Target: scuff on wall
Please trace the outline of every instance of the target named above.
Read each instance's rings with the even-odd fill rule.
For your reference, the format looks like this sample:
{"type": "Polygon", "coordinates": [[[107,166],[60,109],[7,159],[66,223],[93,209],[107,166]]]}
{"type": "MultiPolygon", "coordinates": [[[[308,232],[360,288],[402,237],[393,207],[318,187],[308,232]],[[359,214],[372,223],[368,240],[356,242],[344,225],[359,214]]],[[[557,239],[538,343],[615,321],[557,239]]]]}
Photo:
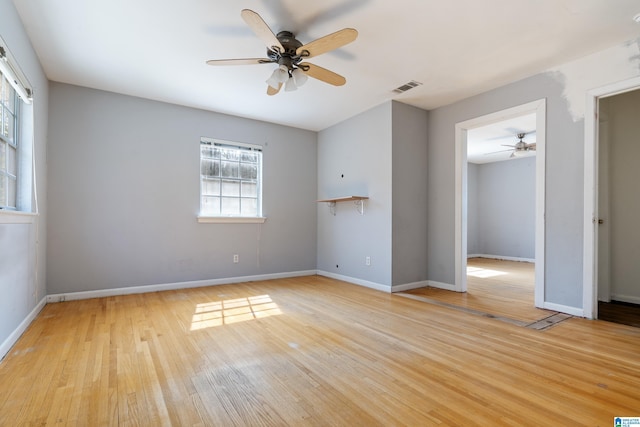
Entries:
{"type": "Polygon", "coordinates": [[[635,77],[640,76],[640,38],[579,59],[546,71],[564,86],[563,94],[574,122],[584,119],[586,100],[585,95],[589,90],[635,77]]]}

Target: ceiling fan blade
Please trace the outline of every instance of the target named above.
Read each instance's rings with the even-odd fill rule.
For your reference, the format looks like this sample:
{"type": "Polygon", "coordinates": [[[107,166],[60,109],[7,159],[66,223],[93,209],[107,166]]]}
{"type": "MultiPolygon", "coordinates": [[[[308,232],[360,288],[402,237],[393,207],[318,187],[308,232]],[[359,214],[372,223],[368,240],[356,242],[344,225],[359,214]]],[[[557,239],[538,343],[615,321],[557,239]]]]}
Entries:
{"type": "Polygon", "coordinates": [[[263,64],[268,63],[273,63],[274,61],[268,58],[246,58],[244,59],[231,59],[213,60],[209,60],[205,62],[209,65],[218,66],[241,65],[263,64]]]}
{"type": "Polygon", "coordinates": [[[333,33],[315,40],[300,47],[296,50],[296,54],[305,58],[311,58],[341,47],[353,41],[357,38],[358,32],[354,29],[350,28],[346,28],[333,33]]]}
{"type": "Polygon", "coordinates": [[[535,128],[531,130],[528,131],[512,127],[508,127],[510,128],[505,128],[505,130],[517,136],[517,135],[522,134],[523,138],[529,135],[531,135],[536,133],[536,129],[535,128]]]}
{"type": "Polygon", "coordinates": [[[284,48],[274,33],[261,17],[259,14],[249,9],[243,9],[241,12],[241,16],[254,33],[261,39],[270,50],[284,52],[284,48]]]}
{"type": "Polygon", "coordinates": [[[300,69],[306,74],[311,77],[322,81],[329,84],[336,86],[341,86],[345,84],[346,80],[343,76],[321,67],[310,63],[306,62],[299,64],[300,69]]]}
{"type": "MultiPolygon", "coordinates": [[[[517,147],[515,145],[501,144],[501,146],[511,147],[513,148],[517,147]]],[[[509,150],[504,150],[507,151],[509,150]]]]}
{"type": "Polygon", "coordinates": [[[267,94],[270,96],[272,96],[278,93],[280,90],[283,84],[281,83],[279,83],[279,85],[277,89],[272,87],[273,86],[268,86],[267,90],[267,94]]]}
{"type": "Polygon", "coordinates": [[[535,151],[536,149],[536,143],[532,143],[527,145],[527,149],[530,150],[535,151]]]}
{"type": "Polygon", "coordinates": [[[509,149],[507,150],[502,150],[486,153],[483,154],[485,155],[489,155],[503,152],[514,151],[513,149],[509,149]]]}

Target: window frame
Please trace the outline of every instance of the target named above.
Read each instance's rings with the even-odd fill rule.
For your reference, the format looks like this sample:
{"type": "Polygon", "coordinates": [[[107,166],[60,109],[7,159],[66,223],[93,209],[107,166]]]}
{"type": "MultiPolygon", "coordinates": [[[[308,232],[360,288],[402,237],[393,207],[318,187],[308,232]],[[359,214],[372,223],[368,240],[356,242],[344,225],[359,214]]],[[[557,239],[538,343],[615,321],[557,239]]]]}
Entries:
{"type": "MultiPolygon", "coordinates": [[[[199,146],[200,160],[200,184],[199,188],[200,210],[197,219],[199,223],[265,223],[266,217],[262,216],[262,196],[263,176],[262,172],[263,154],[263,147],[260,145],[238,142],[206,137],[201,137],[199,146]],[[246,151],[258,153],[257,166],[257,176],[255,180],[251,179],[243,179],[238,172],[238,177],[223,177],[220,171],[219,182],[220,187],[218,196],[203,194],[203,185],[206,175],[202,174],[203,160],[211,160],[215,162],[215,158],[211,158],[203,157],[202,145],[208,145],[225,149],[234,149],[241,153],[246,151]],[[221,205],[220,210],[222,210],[222,203],[223,195],[222,180],[233,181],[238,182],[239,191],[237,196],[228,196],[224,198],[237,198],[241,209],[242,200],[247,198],[242,196],[242,183],[255,183],[257,188],[255,198],[257,205],[257,211],[255,215],[241,215],[243,213],[226,215],[221,214],[203,213],[204,209],[204,201],[205,197],[219,197],[221,205]]],[[[239,169],[243,163],[240,157],[237,161],[239,169]]],[[[223,159],[221,157],[218,161],[221,171],[223,159]]],[[[248,197],[250,200],[254,197],[248,197]]]]}
{"type": "Polygon", "coordinates": [[[4,152],[4,160],[0,165],[0,186],[5,187],[0,189],[0,195],[4,194],[4,197],[0,197],[0,209],[10,211],[19,211],[18,194],[18,178],[20,174],[19,168],[20,158],[20,133],[21,101],[17,92],[9,82],[9,77],[0,70],[0,93],[2,93],[2,87],[8,87],[10,91],[12,99],[8,100],[11,105],[5,105],[4,99],[0,98],[0,153],[4,152]],[[11,129],[11,135],[4,135],[5,119],[5,115],[9,115],[12,123],[9,125],[11,129]],[[13,205],[9,204],[13,198],[13,205]],[[9,154],[12,150],[13,155],[9,154]]]}
{"type": "MultiPolygon", "coordinates": [[[[0,36],[0,72],[2,76],[3,84],[12,89],[12,97],[13,109],[12,114],[13,128],[11,137],[4,136],[4,119],[0,120],[0,129],[2,129],[1,144],[4,144],[6,158],[0,173],[5,177],[5,196],[0,202],[0,224],[30,222],[30,217],[38,215],[37,202],[35,195],[35,158],[33,132],[33,105],[31,85],[4,41],[0,36]],[[11,191],[13,195],[9,198],[9,180],[13,181],[11,191]],[[12,166],[8,158],[10,151],[13,151],[12,166]],[[15,198],[15,205],[9,204],[9,200],[15,198]],[[33,200],[34,196],[36,201],[34,207],[33,200]],[[35,207],[35,211],[31,210],[35,207]]],[[[3,102],[0,106],[0,117],[2,117],[5,107],[3,102]]]]}

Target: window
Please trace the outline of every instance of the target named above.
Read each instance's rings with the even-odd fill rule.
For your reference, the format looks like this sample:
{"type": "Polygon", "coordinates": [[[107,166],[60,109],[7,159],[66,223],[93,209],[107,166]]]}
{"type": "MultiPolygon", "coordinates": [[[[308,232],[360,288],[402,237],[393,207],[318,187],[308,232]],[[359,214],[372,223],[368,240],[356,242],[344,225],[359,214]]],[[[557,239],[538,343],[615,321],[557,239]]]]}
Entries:
{"type": "Polygon", "coordinates": [[[261,198],[262,170],[262,146],[218,140],[202,137],[200,145],[200,218],[207,217],[230,218],[261,218],[262,214],[261,198]]]}
{"type": "Polygon", "coordinates": [[[4,42],[0,37],[0,209],[12,211],[31,211],[32,161],[33,144],[25,144],[33,134],[33,121],[26,118],[32,115],[31,98],[31,91],[26,83],[26,79],[8,50],[4,42]]]}
{"type": "Polygon", "coordinates": [[[20,106],[19,99],[14,89],[7,80],[5,75],[0,70],[0,121],[1,125],[0,130],[0,208],[7,209],[16,209],[18,151],[18,128],[17,124],[20,106]]]}

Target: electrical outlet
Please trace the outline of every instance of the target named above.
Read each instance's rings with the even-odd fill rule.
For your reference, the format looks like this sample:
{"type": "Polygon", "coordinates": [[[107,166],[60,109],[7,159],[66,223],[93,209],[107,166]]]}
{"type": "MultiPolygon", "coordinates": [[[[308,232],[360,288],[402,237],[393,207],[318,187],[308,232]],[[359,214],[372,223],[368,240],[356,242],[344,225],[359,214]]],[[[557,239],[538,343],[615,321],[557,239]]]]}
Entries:
{"type": "Polygon", "coordinates": [[[234,254],[233,257],[233,263],[239,263],[239,256],[238,254],[234,254]]]}
{"type": "Polygon", "coordinates": [[[371,258],[370,256],[366,256],[365,259],[365,264],[366,266],[370,266],[371,264],[371,258]]]}

